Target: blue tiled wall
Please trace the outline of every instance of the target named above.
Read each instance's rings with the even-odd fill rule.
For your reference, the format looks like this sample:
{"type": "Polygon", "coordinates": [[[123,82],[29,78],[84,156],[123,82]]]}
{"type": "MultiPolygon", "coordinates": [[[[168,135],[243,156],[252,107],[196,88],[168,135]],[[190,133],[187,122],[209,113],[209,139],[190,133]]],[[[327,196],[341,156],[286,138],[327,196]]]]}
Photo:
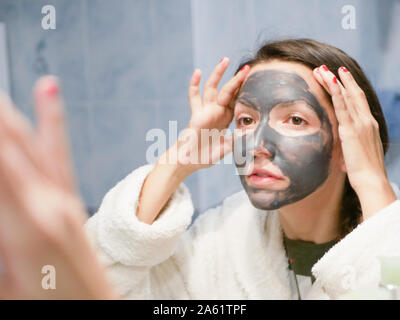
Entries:
{"type": "MultiPolygon", "coordinates": [[[[51,73],[61,77],[66,103],[71,142],[81,191],[87,205],[92,208],[98,207],[104,194],[119,180],[136,167],[145,163],[146,132],[154,127],[168,128],[168,120],[178,120],[180,129],[188,122],[190,113],[186,98],[186,89],[193,67],[190,1],[130,0],[111,1],[107,0],[0,0],[0,21],[6,22],[10,61],[11,95],[16,104],[33,120],[33,111],[31,101],[31,89],[36,79],[42,74],[51,73]],[[48,4],[56,6],[56,30],[42,30],[41,25],[41,8],[48,4]]],[[[197,179],[195,175],[188,180],[191,189],[197,191],[197,179]]]]}
{"type": "MultiPolygon", "coordinates": [[[[232,64],[224,81],[232,74],[241,57],[253,49],[262,39],[286,36],[310,37],[336,45],[353,55],[366,69],[375,86],[381,89],[398,90],[400,86],[399,34],[400,24],[394,17],[399,14],[400,7],[397,0],[337,1],[309,0],[305,1],[283,0],[279,1],[265,0],[0,0],[0,20],[6,23],[8,40],[11,94],[17,105],[32,119],[31,88],[36,78],[45,73],[57,74],[62,80],[75,165],[82,193],[88,207],[97,208],[106,191],[133,169],[145,163],[145,152],[150,143],[145,141],[146,131],[156,127],[167,129],[169,120],[178,120],[178,128],[182,129],[189,119],[190,112],[187,100],[187,85],[194,67],[201,67],[205,78],[222,56],[230,56],[232,64]],[[341,7],[346,4],[355,5],[357,12],[357,29],[345,31],[341,27],[341,7]],[[41,27],[41,8],[48,3],[56,7],[57,29],[45,31],[41,27]]],[[[234,166],[219,165],[190,176],[186,182],[191,190],[196,208],[200,211],[218,203],[226,196],[240,189],[239,178],[234,175],[234,166]]],[[[399,174],[392,176],[400,182],[399,174]]],[[[391,163],[389,168],[398,168],[391,163]]]]}

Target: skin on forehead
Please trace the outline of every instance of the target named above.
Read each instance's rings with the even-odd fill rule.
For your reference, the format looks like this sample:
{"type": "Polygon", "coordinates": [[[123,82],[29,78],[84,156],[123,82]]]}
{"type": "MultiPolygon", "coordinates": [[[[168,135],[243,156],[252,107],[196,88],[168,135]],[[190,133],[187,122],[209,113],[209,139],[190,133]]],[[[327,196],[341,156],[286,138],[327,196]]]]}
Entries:
{"type": "Polygon", "coordinates": [[[245,83],[248,78],[254,73],[261,70],[267,70],[271,69],[275,70],[279,70],[283,72],[292,73],[296,74],[305,80],[307,84],[313,94],[317,96],[323,96],[326,98],[324,102],[328,102],[329,95],[326,95],[324,90],[318,83],[314,78],[311,69],[299,63],[279,60],[271,60],[271,61],[260,63],[251,67],[251,69],[244,82],[245,83]]]}

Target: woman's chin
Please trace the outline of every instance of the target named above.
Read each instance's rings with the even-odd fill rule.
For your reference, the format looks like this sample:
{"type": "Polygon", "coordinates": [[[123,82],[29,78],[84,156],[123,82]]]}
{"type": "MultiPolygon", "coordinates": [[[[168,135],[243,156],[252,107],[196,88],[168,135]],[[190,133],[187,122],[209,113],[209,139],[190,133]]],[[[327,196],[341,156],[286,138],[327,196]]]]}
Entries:
{"type": "Polygon", "coordinates": [[[260,191],[262,192],[258,192],[254,193],[254,192],[248,194],[249,199],[253,206],[261,210],[272,210],[279,209],[282,205],[279,200],[278,194],[276,192],[266,191],[264,192],[260,191]]]}

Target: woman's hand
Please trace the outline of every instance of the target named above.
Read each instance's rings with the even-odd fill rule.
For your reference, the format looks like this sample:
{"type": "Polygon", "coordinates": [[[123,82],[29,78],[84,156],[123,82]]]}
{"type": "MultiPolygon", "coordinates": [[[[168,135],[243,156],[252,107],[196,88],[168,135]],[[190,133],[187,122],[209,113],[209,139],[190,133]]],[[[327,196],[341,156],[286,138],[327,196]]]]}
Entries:
{"type": "Polygon", "coordinates": [[[367,99],[363,91],[358,85],[351,74],[344,66],[339,69],[340,82],[335,76],[326,66],[322,66],[313,70],[313,73],[318,82],[323,86],[332,97],[333,104],[338,123],[338,130],[341,141],[342,148],[346,169],[350,184],[357,194],[361,203],[364,220],[397,199],[387,177],[384,159],[384,154],[379,132],[379,128],[378,123],[372,115],[367,99]]]}
{"type": "Polygon", "coordinates": [[[229,63],[229,58],[223,58],[215,68],[205,85],[203,98],[200,97],[200,87],[201,71],[196,69],[191,77],[188,94],[191,110],[191,118],[187,126],[180,135],[177,142],[166,151],[159,159],[157,163],[144,182],[139,199],[139,204],[136,214],[139,220],[148,224],[152,224],[163,210],[171,196],[186,177],[199,169],[209,167],[216,163],[232,150],[233,141],[231,136],[227,136],[225,130],[233,120],[233,100],[250,69],[249,66],[245,66],[228,82],[222,88],[219,93],[217,87],[229,63]]]}
{"type": "Polygon", "coordinates": [[[209,167],[216,163],[232,150],[233,141],[231,136],[225,135],[226,131],[233,119],[233,107],[232,103],[242,83],[250,70],[250,66],[245,66],[228,82],[227,82],[218,93],[218,85],[229,64],[229,59],[225,57],[220,62],[215,68],[204,86],[204,91],[202,99],[200,96],[200,90],[199,86],[201,77],[201,71],[197,69],[194,72],[190,81],[188,94],[191,110],[191,118],[187,127],[178,139],[178,159],[179,163],[186,165],[190,172],[209,167]],[[187,154],[189,156],[184,159],[187,154]],[[204,138],[201,137],[202,133],[204,138]],[[215,143],[217,141],[221,143],[215,143]]]}
{"type": "Polygon", "coordinates": [[[11,299],[80,299],[111,298],[115,296],[106,280],[104,271],[98,262],[85,234],[83,227],[86,217],[86,213],[76,190],[69,154],[63,116],[63,106],[59,96],[56,78],[48,76],[42,78],[37,82],[34,93],[38,124],[38,129],[34,130],[27,121],[13,106],[9,98],[3,94],[0,95],[0,260],[0,298],[11,299]],[[54,283],[48,283],[45,278],[47,270],[42,268],[49,265],[54,267],[54,283]],[[46,284],[55,285],[54,289],[46,289],[46,284]]]}

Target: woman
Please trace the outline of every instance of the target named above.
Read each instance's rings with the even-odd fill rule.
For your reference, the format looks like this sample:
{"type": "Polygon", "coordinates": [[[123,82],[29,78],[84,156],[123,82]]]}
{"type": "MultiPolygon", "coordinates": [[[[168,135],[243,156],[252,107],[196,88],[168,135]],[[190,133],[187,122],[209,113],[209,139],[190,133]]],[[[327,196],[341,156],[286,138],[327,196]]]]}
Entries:
{"type": "MultiPolygon", "coordinates": [[[[357,63],[339,49],[311,40],[288,40],[269,43],[262,47],[218,93],[217,86],[229,63],[227,58],[222,59],[206,83],[203,98],[199,96],[200,71],[196,70],[190,82],[189,97],[192,115],[186,130],[200,134],[201,129],[226,129],[235,116],[237,130],[233,137],[224,137],[222,145],[212,145],[216,152],[200,141],[179,141],[153,165],[146,165],[135,170],[106,194],[98,212],[87,222],[86,229],[102,263],[119,296],[127,298],[196,299],[334,299],[351,290],[379,285],[379,255],[399,255],[400,204],[387,178],[383,157],[388,145],[386,127],[376,95],[357,63]],[[220,207],[207,210],[187,232],[193,212],[189,191],[182,182],[189,175],[199,169],[208,167],[232,150],[244,190],[227,198],[220,207]],[[174,161],[175,151],[179,154],[194,153],[206,160],[198,163],[174,161]]],[[[37,247],[54,244],[39,257],[33,255],[39,265],[53,254],[68,273],[64,273],[66,283],[72,284],[63,296],[80,292],[82,297],[114,297],[78,227],[81,215],[68,164],[64,139],[59,129],[57,117],[48,117],[44,108],[39,108],[39,130],[45,137],[38,140],[48,147],[30,148],[25,127],[9,117],[5,122],[14,123],[13,130],[7,129],[6,142],[22,152],[0,152],[0,174],[7,178],[2,184],[0,195],[11,204],[9,212],[32,217],[24,231],[37,247]],[[59,225],[50,232],[46,231],[48,222],[40,213],[43,209],[33,197],[27,197],[16,187],[23,185],[25,191],[34,189],[31,184],[55,196],[39,198],[52,200],[45,212],[61,212],[62,219],[52,217],[59,225]],[[51,152],[46,166],[36,160],[39,150],[51,152]],[[74,206],[62,208],[62,196],[66,196],[74,206]],[[17,157],[19,168],[25,167],[24,176],[15,165],[17,157]],[[85,271],[81,270],[78,261],[84,261],[85,271]],[[10,190],[12,197],[7,196],[4,190],[10,190]],[[47,234],[45,241],[37,235],[47,234]],[[85,290],[78,291],[80,282],[85,290]]],[[[15,250],[0,245],[0,255],[10,266],[10,251],[20,258],[30,262],[18,245],[15,250]]],[[[19,288],[14,274],[10,282],[17,292],[34,292],[32,277],[26,276],[26,283],[31,283],[33,287],[19,288]]],[[[14,216],[3,212],[0,216],[4,225],[10,225],[14,216]]],[[[14,231],[21,228],[19,221],[12,226],[14,231]]],[[[58,98],[50,94],[54,106],[58,98]]]]}
{"type": "Polygon", "coordinates": [[[263,46],[252,59],[245,62],[233,78],[218,93],[217,86],[229,62],[225,57],[216,67],[205,85],[203,100],[199,95],[200,72],[196,69],[190,81],[189,96],[192,114],[187,129],[199,133],[201,129],[226,129],[235,117],[237,131],[233,137],[225,137],[222,146],[218,145],[213,157],[208,145],[202,146],[201,141],[193,141],[193,151],[186,144],[185,149],[204,156],[209,161],[194,164],[174,162],[174,152],[183,148],[184,142],[180,141],[163,155],[155,165],[146,165],[135,170],[107,193],[98,212],[87,222],[87,228],[122,296],[133,298],[251,299],[336,298],[350,290],[379,285],[379,255],[399,255],[400,204],[387,178],[383,156],[388,146],[388,134],[380,105],[373,89],[358,64],[341,50],[312,40],[289,40],[269,43],[263,46]],[[244,190],[227,198],[220,207],[207,210],[186,233],[194,208],[188,190],[182,183],[187,176],[199,169],[209,167],[233,148],[235,161],[244,155],[245,163],[236,163],[243,173],[240,177],[244,190]],[[307,257],[297,265],[304,250],[307,257]]]}

